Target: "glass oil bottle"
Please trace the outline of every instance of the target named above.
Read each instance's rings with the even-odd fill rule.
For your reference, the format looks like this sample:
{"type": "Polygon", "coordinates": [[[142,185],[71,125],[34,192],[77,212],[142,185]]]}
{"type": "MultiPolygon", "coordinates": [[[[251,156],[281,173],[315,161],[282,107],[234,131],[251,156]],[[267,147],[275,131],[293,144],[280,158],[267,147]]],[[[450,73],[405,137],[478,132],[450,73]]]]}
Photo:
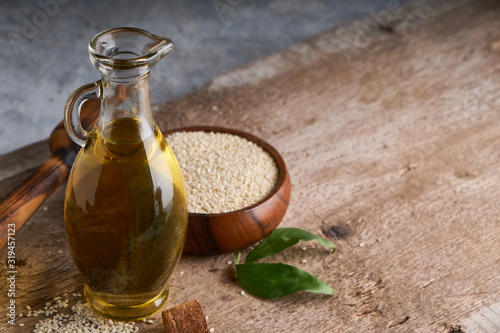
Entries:
{"type": "Polygon", "coordinates": [[[67,236],[74,261],[83,278],[85,295],[90,306],[97,312],[107,317],[120,320],[130,320],[144,318],[160,310],[168,296],[167,282],[181,255],[186,235],[188,213],[184,183],[178,163],[153,118],[150,102],[149,73],[152,67],[173,48],[171,41],[139,29],[129,28],[117,28],[102,32],[94,37],[89,45],[90,58],[95,67],[101,72],[102,79],[78,89],[69,97],[65,111],[65,127],[74,142],[82,146],[72,168],[67,185],[64,216],[67,236]],[[79,113],[82,102],[93,97],[101,98],[101,110],[96,125],[87,133],[80,124],[79,113]]]}

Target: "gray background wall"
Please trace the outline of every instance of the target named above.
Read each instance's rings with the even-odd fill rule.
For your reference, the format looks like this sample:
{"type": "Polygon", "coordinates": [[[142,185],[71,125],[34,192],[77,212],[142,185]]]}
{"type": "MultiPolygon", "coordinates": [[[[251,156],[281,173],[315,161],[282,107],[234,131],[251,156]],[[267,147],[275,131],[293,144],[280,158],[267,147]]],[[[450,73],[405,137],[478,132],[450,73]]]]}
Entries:
{"type": "Polygon", "coordinates": [[[384,0],[362,0],[358,1],[338,0],[257,0],[137,1],[59,0],[15,1],[0,0],[0,34],[3,46],[0,50],[0,155],[33,142],[47,138],[54,127],[63,117],[63,106],[69,94],[79,86],[99,79],[99,74],[89,61],[87,47],[89,41],[96,33],[109,28],[120,26],[129,26],[142,28],[156,34],[170,37],[175,43],[174,51],[158,64],[152,74],[153,87],[151,93],[153,103],[163,103],[200,88],[213,78],[244,64],[260,58],[348,21],[372,14],[404,1],[384,0]]]}

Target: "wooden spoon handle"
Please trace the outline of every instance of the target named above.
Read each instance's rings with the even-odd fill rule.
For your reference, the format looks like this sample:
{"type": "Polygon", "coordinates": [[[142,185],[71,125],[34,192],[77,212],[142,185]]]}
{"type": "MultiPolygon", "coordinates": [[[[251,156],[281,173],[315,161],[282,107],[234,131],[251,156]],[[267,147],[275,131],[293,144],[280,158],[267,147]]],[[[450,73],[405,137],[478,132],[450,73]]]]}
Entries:
{"type": "Polygon", "coordinates": [[[68,152],[65,152],[61,149],[46,161],[18,188],[11,193],[4,201],[0,203],[0,249],[3,248],[8,241],[9,237],[13,237],[37,209],[68,175],[70,168],[65,162],[68,152]]]}

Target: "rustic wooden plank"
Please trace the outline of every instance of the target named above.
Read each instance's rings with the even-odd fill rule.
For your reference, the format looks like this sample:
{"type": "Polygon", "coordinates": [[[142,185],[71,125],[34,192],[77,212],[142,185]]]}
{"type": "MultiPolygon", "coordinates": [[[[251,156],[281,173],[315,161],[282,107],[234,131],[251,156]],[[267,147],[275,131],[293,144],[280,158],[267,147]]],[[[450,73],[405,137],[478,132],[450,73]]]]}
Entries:
{"type": "MultiPolygon", "coordinates": [[[[163,129],[192,125],[220,125],[244,130],[263,137],[281,152],[288,166],[292,182],[292,200],[282,226],[304,228],[314,233],[327,235],[329,227],[339,225],[349,230],[351,235],[336,241],[337,252],[330,256],[327,250],[310,243],[306,252],[298,246],[278,256],[277,260],[297,265],[316,275],[335,288],[335,297],[302,293],[275,300],[265,300],[240,295],[229,260],[234,262],[235,254],[207,257],[183,256],[171,281],[170,307],[197,297],[208,316],[208,324],[219,332],[447,332],[460,328],[467,332],[495,329],[500,287],[500,257],[495,248],[500,242],[499,204],[500,144],[499,99],[500,5],[494,1],[426,1],[422,0],[389,10],[364,20],[353,22],[220,77],[202,90],[157,108],[157,120],[163,129]]],[[[53,297],[62,295],[81,292],[82,283],[74,266],[65,240],[62,210],[64,188],[60,187],[52,196],[17,235],[16,255],[23,265],[18,267],[16,300],[20,308],[29,305],[37,309],[53,297]]],[[[0,192],[4,195],[25,174],[17,161],[17,169],[1,181],[0,192]]],[[[153,325],[140,324],[141,331],[162,332],[160,316],[156,314],[153,325]]],[[[31,329],[38,318],[17,320],[31,329]]],[[[6,279],[1,279],[0,290],[7,290],[6,279]]],[[[1,294],[0,303],[7,304],[6,294],[1,294]]],[[[42,144],[28,148],[37,152],[42,144]]],[[[1,308],[0,316],[5,318],[6,308],[1,308]]],[[[5,248],[0,255],[6,257],[5,248]]]]}
{"type": "MultiPolygon", "coordinates": [[[[12,176],[16,176],[18,173],[26,171],[30,169],[33,170],[42,164],[50,155],[50,151],[47,140],[32,144],[9,153],[0,156],[0,179],[3,180],[12,176]]],[[[3,190],[1,194],[5,193],[3,190]]]]}

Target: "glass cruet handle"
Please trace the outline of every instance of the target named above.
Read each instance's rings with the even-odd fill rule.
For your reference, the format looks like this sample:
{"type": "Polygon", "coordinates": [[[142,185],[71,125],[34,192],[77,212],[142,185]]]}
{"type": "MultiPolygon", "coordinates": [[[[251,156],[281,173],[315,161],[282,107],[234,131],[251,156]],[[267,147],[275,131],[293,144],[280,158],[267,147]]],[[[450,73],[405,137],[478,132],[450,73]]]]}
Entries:
{"type": "Polygon", "coordinates": [[[81,107],[86,100],[93,98],[100,98],[102,89],[101,80],[82,86],[74,91],[69,97],[65,105],[64,120],[64,125],[69,136],[73,142],[83,147],[85,144],[88,134],[83,128],[81,124],[80,115],[81,107]]]}

